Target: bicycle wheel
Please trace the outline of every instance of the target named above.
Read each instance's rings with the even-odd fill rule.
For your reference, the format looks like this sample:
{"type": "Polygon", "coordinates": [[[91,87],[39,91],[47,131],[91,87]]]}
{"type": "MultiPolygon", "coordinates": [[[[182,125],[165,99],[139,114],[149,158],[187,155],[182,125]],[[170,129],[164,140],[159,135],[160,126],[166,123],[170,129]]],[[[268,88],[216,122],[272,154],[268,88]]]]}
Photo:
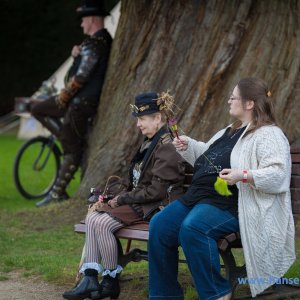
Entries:
{"type": "Polygon", "coordinates": [[[41,198],[47,195],[53,186],[57,177],[60,166],[60,161],[61,153],[53,138],[51,137],[37,137],[32,139],[31,139],[23,145],[18,152],[14,164],[14,172],[13,170],[15,184],[17,189],[24,198],[31,199],[36,199],[41,198]]]}

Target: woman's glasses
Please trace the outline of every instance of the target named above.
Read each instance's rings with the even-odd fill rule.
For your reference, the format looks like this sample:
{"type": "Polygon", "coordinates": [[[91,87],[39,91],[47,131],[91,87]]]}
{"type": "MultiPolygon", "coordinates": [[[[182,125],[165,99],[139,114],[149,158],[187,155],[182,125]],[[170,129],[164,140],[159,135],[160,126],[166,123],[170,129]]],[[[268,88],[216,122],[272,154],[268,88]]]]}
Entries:
{"type": "Polygon", "coordinates": [[[232,94],[229,98],[229,100],[233,101],[236,100],[240,100],[242,99],[238,97],[234,97],[232,94]]]}

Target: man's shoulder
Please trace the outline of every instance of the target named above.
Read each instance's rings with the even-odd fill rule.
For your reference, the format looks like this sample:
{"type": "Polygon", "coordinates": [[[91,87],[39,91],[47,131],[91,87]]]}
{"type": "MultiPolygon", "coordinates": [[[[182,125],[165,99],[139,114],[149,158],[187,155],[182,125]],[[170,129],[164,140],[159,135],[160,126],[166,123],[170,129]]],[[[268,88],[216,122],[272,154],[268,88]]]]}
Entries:
{"type": "Polygon", "coordinates": [[[101,36],[89,36],[91,37],[87,37],[83,42],[83,47],[88,47],[86,48],[93,47],[97,47],[104,46],[109,47],[110,44],[108,40],[101,36]]]}
{"type": "Polygon", "coordinates": [[[112,38],[108,31],[104,28],[102,29],[94,34],[94,35],[90,37],[94,42],[99,43],[111,44],[112,40],[112,38]]]}
{"type": "Polygon", "coordinates": [[[111,43],[112,43],[112,39],[110,35],[107,31],[108,30],[100,30],[100,31],[93,35],[86,38],[83,42],[83,47],[105,47],[110,47],[111,43]]]}

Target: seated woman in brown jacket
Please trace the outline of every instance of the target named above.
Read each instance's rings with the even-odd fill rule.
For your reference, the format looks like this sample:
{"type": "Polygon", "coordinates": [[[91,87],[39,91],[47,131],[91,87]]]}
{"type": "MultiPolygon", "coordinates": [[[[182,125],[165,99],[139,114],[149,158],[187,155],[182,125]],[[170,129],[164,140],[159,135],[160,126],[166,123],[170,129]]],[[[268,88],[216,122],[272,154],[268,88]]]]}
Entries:
{"type": "Polygon", "coordinates": [[[183,193],[184,167],[183,159],[176,151],[172,143],[171,135],[167,126],[164,112],[165,106],[162,98],[157,102],[159,94],[150,92],[138,95],[133,106],[133,114],[137,119],[137,126],[146,138],[133,158],[129,172],[130,184],[129,191],[123,192],[95,211],[87,215],[86,220],[87,229],[86,234],[85,258],[81,271],[85,275],[77,287],[64,293],[63,297],[67,299],[83,299],[87,298],[102,299],[106,297],[117,298],[120,292],[118,274],[122,271],[122,267],[118,265],[118,249],[114,232],[121,228],[139,221],[148,220],[152,214],[167,198],[176,199],[183,193]],[[104,276],[100,285],[98,281],[99,272],[104,276]]]}

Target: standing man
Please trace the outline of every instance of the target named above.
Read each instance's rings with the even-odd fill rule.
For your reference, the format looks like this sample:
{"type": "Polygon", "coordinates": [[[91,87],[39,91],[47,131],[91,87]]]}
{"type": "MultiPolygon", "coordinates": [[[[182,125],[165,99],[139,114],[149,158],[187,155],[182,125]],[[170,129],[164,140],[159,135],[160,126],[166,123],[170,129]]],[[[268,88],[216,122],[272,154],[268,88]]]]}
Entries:
{"type": "Polygon", "coordinates": [[[74,46],[71,53],[74,59],[73,63],[65,77],[65,88],[57,95],[34,105],[31,111],[33,116],[38,120],[52,133],[60,139],[63,148],[64,158],[56,182],[49,194],[41,201],[36,204],[37,208],[43,206],[55,201],[61,201],[69,198],[66,192],[66,188],[79,166],[82,158],[88,125],[88,119],[94,116],[96,112],[107,67],[112,40],[111,36],[104,27],[104,17],[108,15],[103,6],[103,1],[97,0],[83,0],[82,6],[77,9],[77,14],[82,20],[81,25],[84,34],[88,36],[81,44],[74,46]],[[61,129],[58,122],[63,117],[63,123],[61,129]]]}

